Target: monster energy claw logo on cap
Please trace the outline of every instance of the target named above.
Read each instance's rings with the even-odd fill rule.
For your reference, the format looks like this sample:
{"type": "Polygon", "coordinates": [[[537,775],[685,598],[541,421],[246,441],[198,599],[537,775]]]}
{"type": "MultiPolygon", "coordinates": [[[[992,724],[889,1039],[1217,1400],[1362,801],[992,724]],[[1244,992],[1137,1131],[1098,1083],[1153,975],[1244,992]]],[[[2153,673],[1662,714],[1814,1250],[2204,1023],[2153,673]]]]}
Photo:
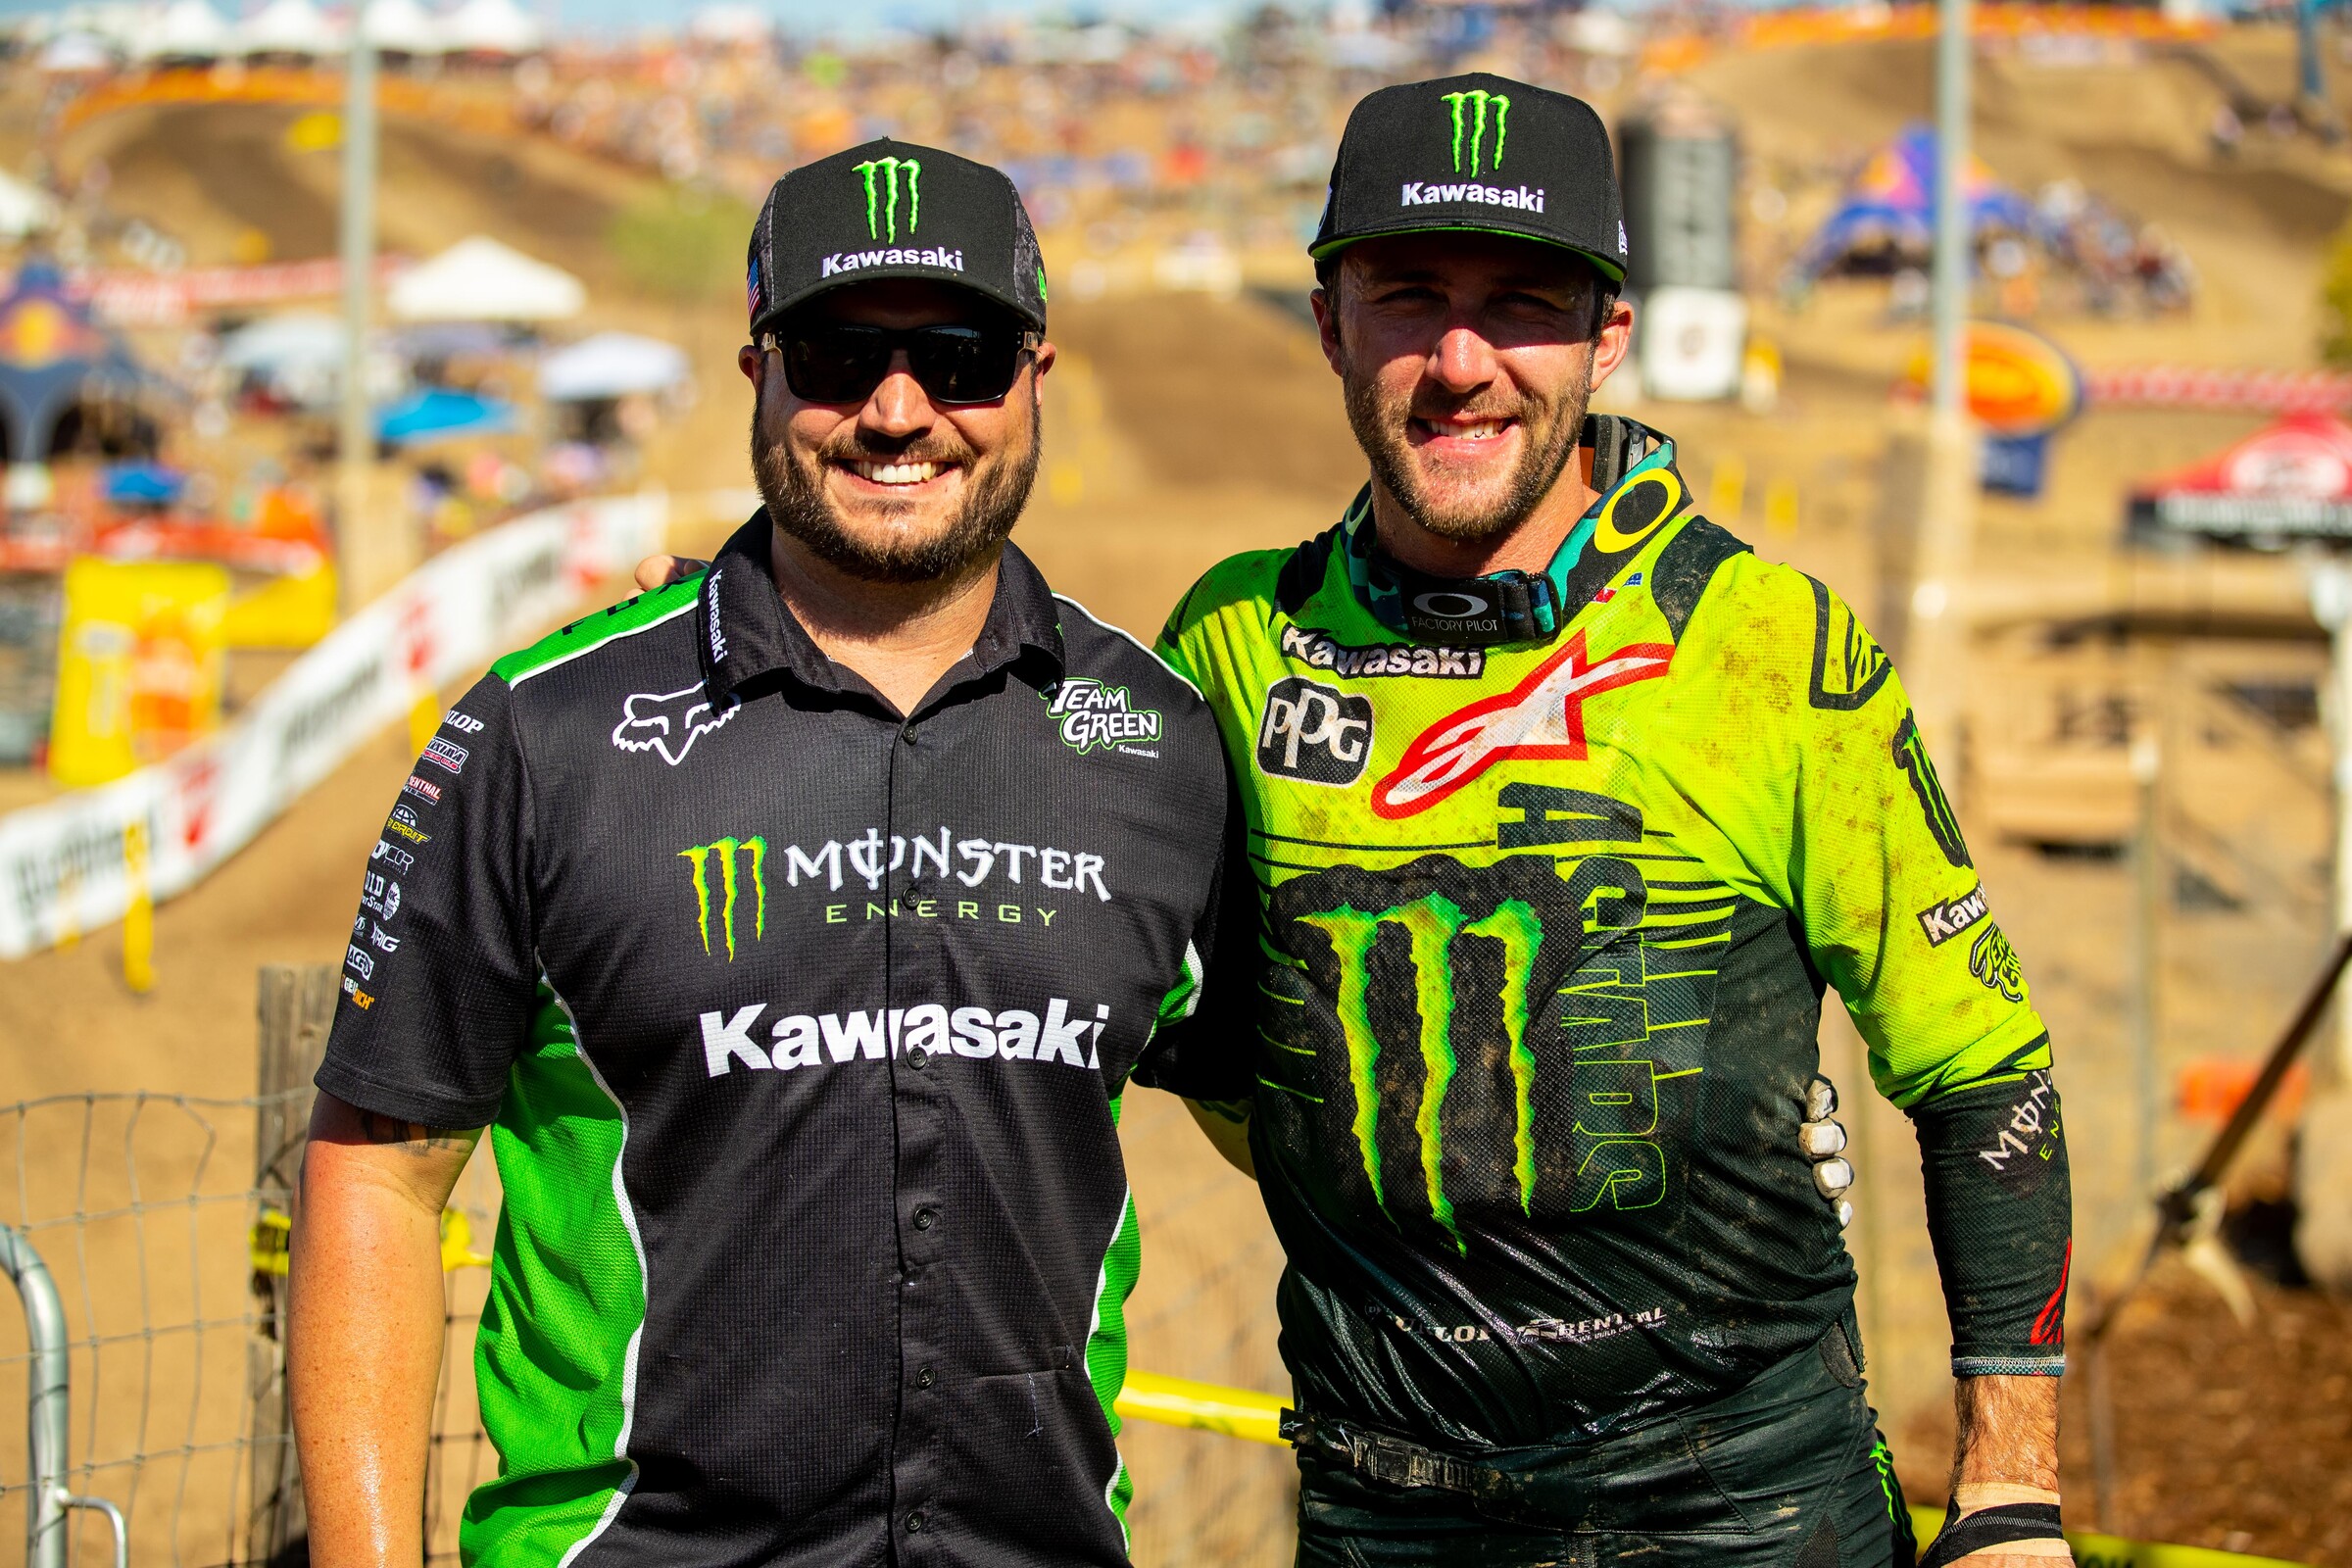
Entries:
{"type": "Polygon", "coordinates": [[[1450,108],[1450,120],[1452,172],[1475,178],[1481,173],[1480,160],[1488,127],[1490,105],[1494,114],[1494,142],[1490,171],[1498,171],[1502,167],[1511,98],[1476,89],[1444,94],[1441,101],[1450,108]],[[1464,169],[1465,109],[1472,113],[1468,142],[1469,166],[1464,169]]]}
{"type": "Polygon", "coordinates": [[[941,283],[991,302],[1036,332],[1046,328],[1045,275],[1032,226],[1013,183],[1003,172],[937,148],[880,137],[794,169],[772,186],[752,236],[747,292],[750,330],[756,335],[821,294],[886,277],[941,283]]]}
{"type": "Polygon", "coordinates": [[[858,163],[852,171],[861,177],[868,238],[895,243],[899,237],[898,220],[902,172],[905,177],[907,211],[906,233],[911,236],[919,225],[921,163],[913,158],[902,159],[894,156],[858,163]]]}

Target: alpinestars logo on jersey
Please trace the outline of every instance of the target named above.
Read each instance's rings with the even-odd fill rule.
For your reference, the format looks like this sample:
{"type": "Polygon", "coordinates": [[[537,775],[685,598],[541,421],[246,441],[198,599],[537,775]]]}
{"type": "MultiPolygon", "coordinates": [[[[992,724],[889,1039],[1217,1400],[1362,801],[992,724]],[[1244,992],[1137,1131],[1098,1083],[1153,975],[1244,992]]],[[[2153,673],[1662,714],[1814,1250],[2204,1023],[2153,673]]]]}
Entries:
{"type": "Polygon", "coordinates": [[[1510,97],[1479,89],[1443,95],[1441,100],[1447,108],[1452,173],[1469,177],[1469,183],[1404,182],[1399,205],[1410,207],[1445,202],[1472,202],[1543,213],[1545,195],[1544,188],[1506,188],[1478,182],[1483,165],[1490,173],[1500,170],[1505,155],[1510,97]],[[1486,157],[1490,122],[1494,131],[1491,159],[1486,157]]]}
{"type": "Polygon", "coordinates": [[[1395,768],[1372,789],[1371,806],[1382,818],[1397,819],[1430,809],[1505,760],[1584,760],[1588,755],[1583,705],[1595,694],[1667,675],[1674,649],[1670,643],[1628,644],[1594,662],[1589,656],[1585,631],[1580,628],[1564,646],[1510,691],[1477,702],[1434,722],[1407,747],[1395,768]]]}

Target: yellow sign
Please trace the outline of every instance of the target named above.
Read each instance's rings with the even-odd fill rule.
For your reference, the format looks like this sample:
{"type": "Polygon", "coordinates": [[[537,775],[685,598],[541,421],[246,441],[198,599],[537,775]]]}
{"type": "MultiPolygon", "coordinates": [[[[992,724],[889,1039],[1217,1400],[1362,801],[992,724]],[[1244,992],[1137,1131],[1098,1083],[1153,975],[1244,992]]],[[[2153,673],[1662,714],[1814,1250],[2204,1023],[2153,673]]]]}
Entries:
{"type": "Polygon", "coordinates": [[[228,607],[223,625],[224,642],[233,649],[303,649],[314,645],[334,628],[338,584],[332,565],[322,565],[308,573],[271,579],[235,598],[228,607]]]}
{"type": "Polygon", "coordinates": [[[73,561],[66,573],[64,617],[49,757],[49,771],[61,785],[79,787],[108,783],[218,727],[224,666],[224,626],[230,587],[226,569],[208,564],[118,563],[83,558],[73,561]]]}

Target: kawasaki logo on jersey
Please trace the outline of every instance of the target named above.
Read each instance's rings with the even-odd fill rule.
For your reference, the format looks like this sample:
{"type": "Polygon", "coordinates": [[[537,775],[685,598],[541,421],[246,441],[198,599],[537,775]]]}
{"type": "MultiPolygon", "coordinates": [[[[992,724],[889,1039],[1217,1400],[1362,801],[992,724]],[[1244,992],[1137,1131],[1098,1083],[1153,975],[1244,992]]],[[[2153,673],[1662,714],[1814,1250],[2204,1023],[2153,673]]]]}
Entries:
{"type": "Polygon", "coordinates": [[[856,165],[852,171],[861,176],[869,239],[895,243],[899,237],[898,219],[903,172],[907,211],[906,231],[910,237],[919,226],[919,215],[921,164],[916,160],[888,157],[856,165]]]}
{"type": "Polygon", "coordinates": [[[1674,651],[1669,643],[1629,644],[1593,662],[1588,654],[1586,632],[1582,629],[1513,689],[1465,707],[1432,724],[1408,746],[1395,768],[1374,787],[1370,805],[1380,816],[1396,819],[1430,809],[1504,760],[1583,760],[1588,756],[1583,705],[1597,693],[1666,675],[1674,651]]]}

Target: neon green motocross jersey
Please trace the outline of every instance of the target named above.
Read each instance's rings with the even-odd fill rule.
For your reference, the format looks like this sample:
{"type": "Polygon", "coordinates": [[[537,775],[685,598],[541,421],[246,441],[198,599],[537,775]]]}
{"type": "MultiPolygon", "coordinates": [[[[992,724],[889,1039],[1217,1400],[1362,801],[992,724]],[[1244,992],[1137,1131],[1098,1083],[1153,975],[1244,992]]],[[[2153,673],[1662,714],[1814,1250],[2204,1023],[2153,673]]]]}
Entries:
{"type": "Polygon", "coordinates": [[[1908,1110],[1987,1086],[2047,1083],[2048,1045],[1888,661],[1835,593],[1797,570],[1768,563],[1691,510],[1668,441],[1630,420],[1592,420],[1597,504],[1568,540],[1552,572],[1561,624],[1550,641],[1483,648],[1419,646],[1405,638],[1365,494],[1333,529],[1298,548],[1230,558],[1193,587],[1163,632],[1161,651],[1208,696],[1239,779],[1262,921],[1254,973],[1211,973],[1207,1014],[1230,1020],[1231,1083],[1253,1085],[1256,1168],[1290,1262],[1279,1296],[1300,1404],[1446,1444],[1519,1446],[1597,1436],[1728,1392],[1826,1333],[1851,1302],[1853,1269],[1800,1142],[1825,981],[1849,1006],[1880,1091],[1908,1110]]]}

